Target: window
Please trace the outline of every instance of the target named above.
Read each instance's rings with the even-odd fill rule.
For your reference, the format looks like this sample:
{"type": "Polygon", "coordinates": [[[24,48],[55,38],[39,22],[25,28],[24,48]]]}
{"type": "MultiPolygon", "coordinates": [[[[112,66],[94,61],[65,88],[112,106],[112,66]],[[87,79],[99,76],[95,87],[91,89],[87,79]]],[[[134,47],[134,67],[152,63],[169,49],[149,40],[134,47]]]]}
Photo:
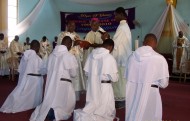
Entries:
{"type": "Polygon", "coordinates": [[[8,39],[9,43],[13,40],[15,35],[14,35],[11,33],[10,32],[11,29],[15,29],[13,28],[15,27],[17,23],[18,13],[18,0],[8,0],[8,39]]]}

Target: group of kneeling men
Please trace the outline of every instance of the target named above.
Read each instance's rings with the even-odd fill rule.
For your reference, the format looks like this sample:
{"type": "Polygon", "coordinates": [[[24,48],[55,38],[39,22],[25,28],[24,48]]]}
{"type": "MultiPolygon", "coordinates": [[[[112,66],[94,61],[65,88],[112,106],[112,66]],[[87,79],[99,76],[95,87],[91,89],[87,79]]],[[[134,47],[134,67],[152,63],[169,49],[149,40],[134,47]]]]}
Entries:
{"type": "MultiPolygon", "coordinates": [[[[118,79],[118,75],[117,64],[113,56],[110,54],[114,47],[114,42],[110,38],[104,41],[101,47],[94,49],[87,59],[84,68],[85,74],[88,76],[86,98],[86,103],[84,108],[75,110],[76,98],[74,89],[72,84],[72,80],[76,75],[78,66],[76,58],[69,51],[72,45],[72,40],[69,36],[65,36],[62,41],[61,45],[57,45],[49,57],[47,63],[46,67],[41,68],[42,60],[37,54],[41,45],[36,39],[32,41],[30,50],[25,51],[20,63],[18,71],[19,71],[19,77],[18,84],[16,87],[8,97],[0,110],[1,111],[7,113],[14,113],[23,111],[37,107],[36,108],[30,117],[30,121],[44,121],[47,115],[53,115],[53,120],[59,121],[60,120],[66,120],[71,116],[73,111],[74,111],[74,121],[113,121],[116,114],[114,96],[111,82],[116,82],[118,79]],[[47,74],[44,96],[43,98],[43,75],[47,74]]],[[[152,34],[148,34],[145,38],[144,45],[131,54],[128,61],[125,78],[129,79],[126,86],[126,121],[139,121],[142,119],[146,119],[147,115],[153,119],[159,120],[162,114],[160,107],[161,103],[160,101],[151,101],[154,100],[161,100],[159,96],[158,87],[166,87],[168,84],[168,72],[167,63],[164,58],[153,50],[156,46],[156,37],[152,34]],[[146,105],[151,105],[151,107],[157,107],[156,110],[149,110],[146,105]]]]}
{"type": "MultiPolygon", "coordinates": [[[[58,121],[61,120],[68,120],[74,111],[73,120],[76,121],[113,121],[116,115],[115,102],[117,96],[123,98],[125,97],[125,121],[155,121],[162,120],[162,104],[159,91],[159,87],[163,88],[167,87],[169,75],[167,62],[164,57],[155,51],[157,44],[157,37],[153,34],[147,34],[144,39],[143,46],[138,48],[135,52],[131,53],[131,47],[126,47],[131,45],[131,37],[129,28],[126,21],[126,14],[124,8],[117,8],[115,14],[115,19],[119,21],[120,23],[114,36],[114,41],[111,39],[105,39],[102,44],[92,46],[96,46],[88,56],[85,60],[85,63],[83,69],[87,80],[85,85],[86,87],[86,103],[84,108],[75,110],[76,98],[77,97],[73,86],[79,73],[81,67],[78,56],[76,56],[78,52],[77,46],[79,45],[83,47],[86,44],[81,44],[81,41],[77,41],[73,44],[72,42],[74,37],[72,37],[70,32],[60,37],[61,39],[60,43],[56,45],[53,51],[49,56],[45,62],[38,55],[40,44],[37,40],[33,40],[30,45],[30,50],[26,50],[22,56],[18,70],[19,74],[19,78],[17,86],[8,97],[0,109],[1,112],[10,113],[14,113],[28,110],[29,109],[36,108],[30,117],[30,121],[44,121],[47,115],[49,119],[58,121]],[[128,84],[122,83],[118,83],[117,90],[113,93],[112,83],[123,79],[121,78],[126,78],[128,84]],[[44,82],[43,75],[47,75],[45,89],[43,93],[43,84],[44,82]],[[119,95],[115,95],[117,91],[119,95]],[[126,87],[126,89],[119,87],[126,87]]],[[[96,38],[98,34],[92,34],[91,39],[96,38]]],[[[103,36],[106,38],[106,32],[103,36]]],[[[69,23],[68,28],[71,26],[69,23]]]]}

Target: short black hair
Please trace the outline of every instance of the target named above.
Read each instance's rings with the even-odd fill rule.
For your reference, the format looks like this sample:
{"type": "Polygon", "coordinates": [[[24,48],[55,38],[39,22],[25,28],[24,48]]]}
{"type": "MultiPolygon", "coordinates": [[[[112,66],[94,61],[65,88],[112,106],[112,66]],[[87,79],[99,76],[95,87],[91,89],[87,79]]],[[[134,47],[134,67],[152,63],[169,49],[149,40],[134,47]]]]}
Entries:
{"type": "Polygon", "coordinates": [[[104,39],[103,46],[113,46],[114,48],[114,41],[111,39],[106,39],[105,41],[104,39]]]}
{"type": "Polygon", "coordinates": [[[26,36],[26,40],[31,38],[27,37],[26,36]]]}
{"type": "Polygon", "coordinates": [[[35,40],[32,40],[31,45],[30,43],[31,48],[30,46],[31,49],[38,48],[40,47],[40,45],[39,41],[35,40]]]}
{"type": "Polygon", "coordinates": [[[17,35],[15,35],[15,38],[19,38],[19,36],[17,35]]]}
{"type": "Polygon", "coordinates": [[[67,15],[65,21],[66,19],[66,25],[67,25],[72,22],[76,23],[75,22],[74,19],[75,21],[75,16],[71,14],[72,15],[67,15]]]}
{"type": "Polygon", "coordinates": [[[43,41],[44,40],[48,38],[45,36],[42,37],[43,41]]]}
{"type": "Polygon", "coordinates": [[[70,43],[72,43],[72,41],[71,37],[67,36],[66,36],[62,39],[62,43],[60,44],[64,45],[70,43]]]}
{"type": "Polygon", "coordinates": [[[116,8],[115,12],[119,14],[121,14],[125,16],[126,18],[127,16],[127,15],[124,8],[123,7],[119,7],[117,8],[116,8]]]}

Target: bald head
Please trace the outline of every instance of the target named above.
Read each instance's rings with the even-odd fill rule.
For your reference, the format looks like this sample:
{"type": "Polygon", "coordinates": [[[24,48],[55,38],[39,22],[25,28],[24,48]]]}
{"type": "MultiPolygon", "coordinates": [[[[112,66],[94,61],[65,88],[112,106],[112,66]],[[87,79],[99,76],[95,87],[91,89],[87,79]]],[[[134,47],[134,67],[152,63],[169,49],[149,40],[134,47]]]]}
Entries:
{"type": "Polygon", "coordinates": [[[65,36],[62,40],[62,43],[61,44],[66,46],[68,50],[70,50],[72,45],[72,40],[69,36],[65,36]]]}
{"type": "Polygon", "coordinates": [[[143,44],[145,46],[150,46],[154,49],[156,49],[157,45],[157,39],[155,35],[151,33],[150,33],[146,35],[144,39],[143,44]]]}
{"type": "Polygon", "coordinates": [[[40,44],[39,41],[35,40],[33,40],[30,45],[30,48],[35,51],[37,52],[35,53],[38,53],[40,48],[40,44]]]}

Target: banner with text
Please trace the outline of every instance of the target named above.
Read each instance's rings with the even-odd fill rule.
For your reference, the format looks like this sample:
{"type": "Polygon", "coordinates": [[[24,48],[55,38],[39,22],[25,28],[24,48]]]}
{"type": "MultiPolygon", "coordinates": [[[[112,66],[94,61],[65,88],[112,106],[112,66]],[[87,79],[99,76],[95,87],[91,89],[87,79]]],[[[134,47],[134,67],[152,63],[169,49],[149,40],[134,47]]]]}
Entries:
{"type": "MultiPolygon", "coordinates": [[[[74,31],[81,33],[86,33],[90,31],[91,30],[90,26],[90,22],[91,18],[98,18],[100,21],[100,25],[105,31],[109,32],[116,31],[116,29],[119,23],[115,21],[114,16],[114,11],[103,11],[101,12],[92,12],[78,13],[64,12],[60,12],[61,16],[61,31],[65,31],[66,27],[66,21],[70,20],[74,20],[76,24],[76,30],[74,31]]],[[[130,9],[125,9],[125,11],[127,15],[127,21],[129,25],[130,29],[134,29],[135,27],[134,23],[133,25],[133,20],[135,20],[135,8],[128,8],[130,9]]]]}

